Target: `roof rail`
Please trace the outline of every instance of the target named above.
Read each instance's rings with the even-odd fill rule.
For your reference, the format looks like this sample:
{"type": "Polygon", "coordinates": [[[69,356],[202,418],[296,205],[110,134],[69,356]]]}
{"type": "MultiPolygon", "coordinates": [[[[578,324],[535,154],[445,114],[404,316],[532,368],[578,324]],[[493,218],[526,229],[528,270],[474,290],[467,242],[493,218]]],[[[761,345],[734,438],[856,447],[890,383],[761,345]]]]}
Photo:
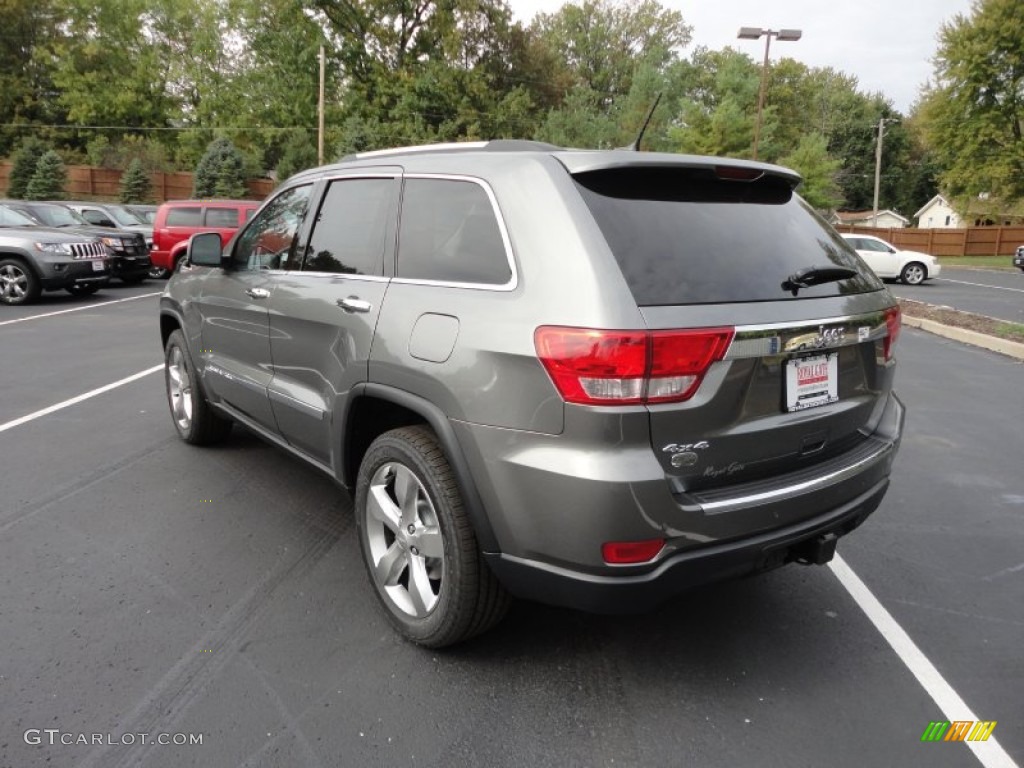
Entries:
{"type": "Polygon", "coordinates": [[[464,142],[455,142],[408,146],[356,153],[345,156],[341,161],[359,160],[380,157],[419,153],[479,150],[490,151],[555,151],[561,148],[544,142],[525,140],[500,140],[464,142]]]}

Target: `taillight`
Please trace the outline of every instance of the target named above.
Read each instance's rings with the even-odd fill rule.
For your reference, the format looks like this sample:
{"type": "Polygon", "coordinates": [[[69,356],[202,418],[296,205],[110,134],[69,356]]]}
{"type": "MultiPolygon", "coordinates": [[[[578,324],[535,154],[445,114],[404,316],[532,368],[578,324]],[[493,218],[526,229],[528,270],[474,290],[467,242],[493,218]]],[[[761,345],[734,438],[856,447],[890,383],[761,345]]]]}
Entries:
{"type": "Polygon", "coordinates": [[[887,331],[887,335],[883,342],[884,356],[884,360],[887,362],[893,358],[894,346],[899,336],[901,328],[901,308],[897,305],[886,310],[884,314],[887,331]]]}
{"type": "Polygon", "coordinates": [[[541,326],[535,333],[535,344],[538,356],[563,398],[568,402],[592,405],[617,405],[684,401],[693,395],[711,364],[723,357],[734,334],[734,328],[715,328],[679,331],[615,331],[547,326],[541,326]]]}

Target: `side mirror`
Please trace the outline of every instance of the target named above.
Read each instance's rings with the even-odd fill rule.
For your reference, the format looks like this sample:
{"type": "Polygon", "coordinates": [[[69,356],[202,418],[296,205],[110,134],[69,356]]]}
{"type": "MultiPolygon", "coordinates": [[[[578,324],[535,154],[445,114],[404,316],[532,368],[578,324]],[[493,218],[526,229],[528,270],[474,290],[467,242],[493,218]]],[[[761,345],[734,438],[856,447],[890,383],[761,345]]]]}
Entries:
{"type": "Polygon", "coordinates": [[[192,235],[189,240],[187,248],[187,258],[190,264],[197,266],[219,267],[222,262],[222,246],[220,235],[215,232],[206,232],[192,235]]]}

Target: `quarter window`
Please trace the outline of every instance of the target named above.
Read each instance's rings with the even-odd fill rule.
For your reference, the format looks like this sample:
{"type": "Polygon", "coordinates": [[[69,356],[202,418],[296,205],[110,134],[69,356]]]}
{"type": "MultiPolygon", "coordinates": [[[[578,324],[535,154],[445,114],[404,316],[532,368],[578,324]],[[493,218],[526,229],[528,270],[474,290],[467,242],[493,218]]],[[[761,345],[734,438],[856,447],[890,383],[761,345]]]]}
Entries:
{"type": "Polygon", "coordinates": [[[480,184],[467,181],[411,178],[406,180],[402,205],[397,272],[398,277],[458,283],[502,285],[508,283],[512,275],[505,246],[490,198],[480,184]]]}
{"type": "Polygon", "coordinates": [[[297,262],[297,243],[311,192],[311,185],[305,185],[287,190],[271,201],[263,208],[259,216],[254,218],[240,236],[233,251],[232,258],[235,268],[239,270],[272,269],[294,269],[297,262]]]}
{"type": "Polygon", "coordinates": [[[393,178],[360,178],[337,180],[330,183],[321,206],[308,244],[302,270],[308,271],[358,275],[383,275],[383,264],[387,233],[394,218],[394,205],[396,196],[397,180],[393,178]]]}

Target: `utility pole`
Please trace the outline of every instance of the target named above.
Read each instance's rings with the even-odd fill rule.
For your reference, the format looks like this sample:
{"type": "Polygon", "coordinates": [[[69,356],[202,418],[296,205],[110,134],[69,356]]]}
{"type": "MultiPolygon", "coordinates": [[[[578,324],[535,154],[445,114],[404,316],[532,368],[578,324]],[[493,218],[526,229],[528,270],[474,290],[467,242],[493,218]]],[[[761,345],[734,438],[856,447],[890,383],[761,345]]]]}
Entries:
{"type": "Polygon", "coordinates": [[[325,49],[322,44],[319,50],[319,62],[320,66],[319,75],[318,125],[318,165],[324,165],[324,135],[325,119],[324,115],[325,89],[325,49]]]}
{"type": "Polygon", "coordinates": [[[897,122],[892,118],[883,118],[879,120],[877,141],[876,146],[876,159],[874,183],[873,210],[872,225],[878,227],[877,220],[879,204],[879,198],[880,182],[884,129],[886,122],[897,122]]]}

